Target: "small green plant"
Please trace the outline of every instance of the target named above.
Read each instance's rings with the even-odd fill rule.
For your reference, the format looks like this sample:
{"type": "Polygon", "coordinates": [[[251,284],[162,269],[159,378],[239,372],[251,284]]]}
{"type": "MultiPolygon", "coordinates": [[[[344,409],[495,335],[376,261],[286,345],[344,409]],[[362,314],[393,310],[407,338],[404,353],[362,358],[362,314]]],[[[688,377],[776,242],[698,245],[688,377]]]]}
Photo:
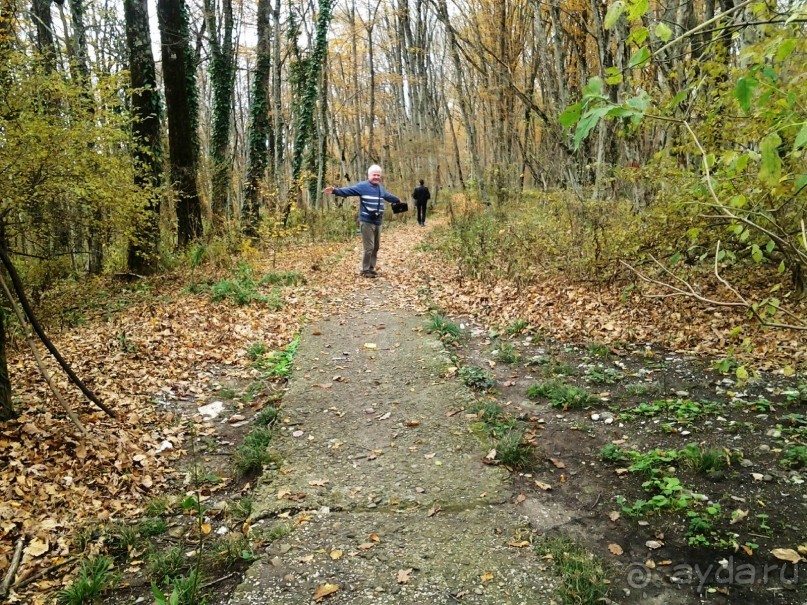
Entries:
{"type": "Polygon", "coordinates": [[[502,363],[511,364],[517,363],[520,358],[520,354],[513,345],[507,342],[501,342],[496,352],[496,360],[502,363]]]}
{"type": "Polygon", "coordinates": [[[117,551],[127,553],[133,549],[137,544],[140,538],[139,527],[120,522],[116,523],[109,527],[108,534],[110,538],[110,543],[112,548],[117,551]]]}
{"type": "Polygon", "coordinates": [[[592,355],[603,358],[608,357],[611,353],[610,348],[605,344],[594,342],[588,344],[588,350],[592,355]]]}
{"type": "Polygon", "coordinates": [[[600,559],[566,536],[558,536],[543,540],[536,548],[537,553],[552,560],[555,572],[561,579],[561,585],[556,593],[563,605],[592,605],[603,601],[608,595],[609,574],[604,563],[600,559]]]}
{"type": "Polygon", "coordinates": [[[549,357],[542,355],[538,355],[528,358],[524,363],[524,365],[529,367],[534,366],[540,366],[547,365],[552,361],[549,357]]]}
{"type": "Polygon", "coordinates": [[[257,367],[266,378],[274,378],[285,379],[289,377],[293,369],[293,363],[296,352],[299,346],[299,336],[295,335],[292,341],[281,351],[273,351],[260,356],[253,364],[257,367]]]}
{"type": "Polygon", "coordinates": [[[680,452],[676,450],[672,450],[654,449],[646,453],[642,453],[634,451],[628,452],[628,455],[632,461],[631,466],[627,469],[631,472],[635,472],[645,474],[649,476],[654,477],[664,474],[665,470],[671,463],[676,462],[679,458],[680,452]]]}
{"type": "Polygon", "coordinates": [[[265,302],[268,308],[272,311],[279,311],[283,309],[285,305],[285,302],[283,298],[282,293],[279,287],[274,287],[270,292],[268,297],[265,302]]]}
{"type": "Polygon", "coordinates": [[[803,403],[807,403],[807,383],[800,383],[798,386],[784,390],[782,394],[785,396],[788,403],[794,403],[798,404],[803,403]]]}
{"type": "Polygon", "coordinates": [[[525,332],[528,327],[528,323],[522,319],[516,319],[509,324],[505,329],[504,333],[508,336],[513,337],[517,336],[525,332]]]}
{"type": "Polygon", "coordinates": [[[523,441],[523,432],[515,430],[509,430],[495,443],[496,455],[496,459],[505,465],[518,469],[523,469],[529,466],[533,457],[533,452],[531,446],[523,441]]]}
{"type": "Polygon", "coordinates": [[[170,582],[172,589],[171,593],[167,595],[161,592],[156,584],[152,582],[152,591],[155,598],[156,605],[199,605],[200,601],[199,597],[199,593],[202,581],[202,577],[198,569],[194,569],[186,576],[172,578],[170,582]]]}
{"type": "Polygon", "coordinates": [[[168,577],[172,577],[180,573],[185,566],[185,556],[182,548],[178,546],[172,546],[165,550],[150,549],[146,556],[146,572],[151,579],[158,582],[168,577]]]}
{"type": "Polygon", "coordinates": [[[739,368],[741,364],[739,363],[733,355],[729,354],[724,358],[718,360],[714,362],[714,368],[719,372],[723,374],[728,374],[736,372],[737,368],[739,368]]]}
{"type": "Polygon", "coordinates": [[[249,345],[246,350],[247,355],[250,360],[254,362],[267,353],[267,349],[266,345],[262,342],[256,342],[249,345]]]}
{"type": "Polygon", "coordinates": [[[780,463],[783,466],[794,469],[807,467],[807,446],[798,445],[796,446],[791,446],[785,451],[780,463]]]}
{"type": "Polygon", "coordinates": [[[698,473],[707,473],[717,471],[726,467],[727,463],[727,455],[724,451],[717,449],[703,449],[696,445],[691,444],[680,450],[680,458],[698,473]]]}
{"type": "Polygon", "coordinates": [[[216,565],[220,565],[229,569],[241,561],[252,561],[257,558],[251,543],[245,536],[237,533],[230,533],[223,537],[216,545],[211,555],[216,565]]]}
{"type": "Polygon", "coordinates": [[[439,313],[433,313],[430,320],[427,324],[426,329],[430,332],[437,333],[444,342],[449,344],[459,342],[462,335],[462,331],[458,324],[451,321],[443,315],[439,313]]]}
{"type": "Polygon", "coordinates": [[[614,463],[626,460],[627,458],[625,451],[615,444],[607,444],[600,449],[600,457],[603,462],[614,463]]]}
{"type": "Polygon", "coordinates": [[[756,517],[758,521],[759,525],[759,529],[769,536],[772,535],[773,531],[771,527],[768,525],[769,515],[765,514],[757,514],[756,517]]]}
{"type": "Polygon", "coordinates": [[[110,557],[98,556],[82,562],[78,575],[71,586],[58,593],[57,602],[61,605],[89,605],[97,601],[102,592],[116,583],[117,577],[113,572],[113,562],[110,557]]]}
{"type": "Polygon", "coordinates": [[[504,413],[502,407],[493,402],[477,402],[468,407],[468,413],[475,413],[481,422],[488,424],[492,424],[497,422],[502,418],[504,413]]]}
{"type": "Polygon", "coordinates": [[[470,388],[482,391],[487,391],[494,387],[494,381],[492,376],[486,371],[481,368],[474,366],[464,366],[459,369],[458,373],[464,384],[470,388]]]}
{"type": "Polygon", "coordinates": [[[584,379],[593,384],[613,384],[620,380],[624,377],[624,374],[612,368],[591,368],[584,379]]]}
{"type": "Polygon", "coordinates": [[[231,512],[233,518],[239,521],[246,521],[252,513],[253,507],[253,500],[249,497],[243,497],[235,502],[232,507],[231,512]]]}

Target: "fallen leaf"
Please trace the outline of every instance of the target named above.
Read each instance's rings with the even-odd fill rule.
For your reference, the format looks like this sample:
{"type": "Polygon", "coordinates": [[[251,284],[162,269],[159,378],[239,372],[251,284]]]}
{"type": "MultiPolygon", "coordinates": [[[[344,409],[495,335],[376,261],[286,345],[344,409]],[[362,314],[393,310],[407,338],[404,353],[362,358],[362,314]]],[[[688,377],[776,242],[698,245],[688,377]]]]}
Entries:
{"type": "Polygon", "coordinates": [[[528,541],[512,541],[508,543],[509,546],[517,548],[524,548],[530,546],[530,542],[528,541]]]}
{"type": "Polygon", "coordinates": [[[650,540],[645,543],[645,544],[649,549],[653,550],[661,548],[663,546],[663,542],[658,541],[654,540],[650,540]]]}
{"type": "Polygon", "coordinates": [[[494,574],[491,572],[486,572],[481,575],[481,581],[483,584],[487,582],[492,581],[494,578],[494,574]]]}
{"type": "Polygon", "coordinates": [[[377,418],[379,420],[385,420],[390,418],[391,414],[391,412],[388,412],[382,415],[377,418]]]}
{"type": "Polygon", "coordinates": [[[305,564],[312,562],[314,558],[314,554],[310,554],[302,557],[298,559],[298,562],[303,563],[307,563],[305,564]]]}
{"type": "Polygon", "coordinates": [[[329,555],[332,560],[336,560],[340,559],[343,555],[343,551],[339,549],[333,549],[329,554],[329,555]]]}
{"type": "Polygon", "coordinates": [[[740,509],[736,509],[732,514],[730,524],[735,524],[740,522],[745,519],[749,515],[747,510],[744,511],[740,509]]]}
{"type": "Polygon", "coordinates": [[[370,542],[365,542],[367,543],[363,543],[358,546],[358,549],[363,550],[368,550],[376,546],[376,543],[370,542]]]}
{"type": "Polygon", "coordinates": [[[325,479],[322,479],[318,480],[312,480],[307,483],[311,486],[318,487],[322,487],[326,486],[329,482],[329,480],[325,479]]]}
{"type": "Polygon", "coordinates": [[[429,517],[431,517],[438,513],[442,510],[440,506],[438,504],[434,504],[430,509],[427,515],[429,517]]]}
{"type": "Polygon", "coordinates": [[[656,563],[652,559],[648,559],[645,563],[644,565],[649,569],[655,569],[656,567],[656,563]]]}
{"type": "Polygon", "coordinates": [[[520,504],[524,502],[527,499],[526,496],[522,493],[516,497],[515,502],[516,504],[520,504]]]}
{"type": "Polygon", "coordinates": [[[24,553],[30,557],[35,558],[40,556],[47,552],[50,548],[48,541],[40,539],[39,537],[34,537],[31,541],[24,549],[24,553]]]}
{"type": "Polygon", "coordinates": [[[497,452],[495,448],[491,449],[490,450],[485,457],[486,460],[493,460],[496,458],[497,452]]]}
{"type": "Polygon", "coordinates": [[[556,458],[549,458],[549,459],[557,469],[562,469],[566,468],[566,467],[565,463],[561,460],[556,458]]]}
{"type": "Polygon", "coordinates": [[[340,585],[326,583],[318,586],[315,592],[314,597],[314,601],[320,602],[326,597],[336,592],[340,589],[340,585]]]}
{"type": "Polygon", "coordinates": [[[620,545],[615,543],[611,543],[610,545],[609,543],[608,549],[611,553],[618,556],[623,554],[623,549],[620,545]]]}
{"type": "Polygon", "coordinates": [[[406,422],[406,426],[412,428],[419,426],[422,423],[418,420],[412,420],[414,421],[410,421],[406,422]]]}
{"type": "Polygon", "coordinates": [[[207,535],[211,533],[212,529],[212,527],[210,523],[202,523],[201,528],[200,526],[201,532],[201,534],[206,536],[207,535]]]}
{"type": "Polygon", "coordinates": [[[377,542],[381,542],[381,538],[375,533],[373,533],[369,536],[372,541],[377,542]]]}
{"type": "Polygon", "coordinates": [[[538,480],[535,480],[535,486],[544,491],[550,491],[552,488],[552,486],[546,483],[542,482],[538,480]]]}
{"type": "Polygon", "coordinates": [[[405,570],[399,570],[396,575],[396,582],[399,584],[408,584],[411,580],[411,575],[414,569],[410,568],[405,570]]]}
{"type": "Polygon", "coordinates": [[[800,562],[802,558],[796,550],[792,549],[778,548],[774,548],[771,552],[776,558],[782,560],[795,564],[800,562]]]}
{"type": "Polygon", "coordinates": [[[620,517],[621,516],[619,512],[615,511],[611,511],[608,515],[610,519],[612,522],[616,522],[620,517]]]}
{"type": "Polygon", "coordinates": [[[374,343],[364,343],[363,347],[366,349],[373,350],[377,349],[377,345],[374,343]]]}

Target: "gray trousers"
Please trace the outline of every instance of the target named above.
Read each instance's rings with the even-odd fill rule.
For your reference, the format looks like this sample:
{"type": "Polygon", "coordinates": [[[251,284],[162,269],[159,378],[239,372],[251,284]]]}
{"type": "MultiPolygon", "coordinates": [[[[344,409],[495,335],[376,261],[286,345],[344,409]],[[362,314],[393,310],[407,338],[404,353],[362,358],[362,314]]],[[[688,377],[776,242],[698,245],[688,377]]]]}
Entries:
{"type": "Polygon", "coordinates": [[[365,222],[361,222],[361,230],[363,249],[362,263],[361,270],[365,272],[371,269],[375,269],[380,242],[381,226],[365,222]]]}

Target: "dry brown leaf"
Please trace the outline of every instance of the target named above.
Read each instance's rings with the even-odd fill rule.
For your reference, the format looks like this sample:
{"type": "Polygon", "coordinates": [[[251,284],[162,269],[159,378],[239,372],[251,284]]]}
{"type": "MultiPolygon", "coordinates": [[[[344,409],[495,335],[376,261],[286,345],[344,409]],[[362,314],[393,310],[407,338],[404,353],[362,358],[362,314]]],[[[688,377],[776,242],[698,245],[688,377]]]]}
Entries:
{"type": "Polygon", "coordinates": [[[520,504],[524,502],[527,498],[522,492],[521,494],[520,494],[516,497],[515,502],[516,504],[520,504]]]}
{"type": "Polygon", "coordinates": [[[530,542],[525,540],[526,541],[512,541],[508,543],[509,546],[517,548],[524,548],[530,546],[530,542]]]}
{"type": "Polygon", "coordinates": [[[550,457],[549,459],[557,469],[562,469],[566,468],[566,467],[565,463],[561,460],[557,458],[550,457]]]}
{"type": "Polygon", "coordinates": [[[613,555],[617,555],[618,556],[623,554],[623,549],[620,545],[615,543],[611,543],[610,545],[609,543],[608,549],[613,555]]]}
{"type": "Polygon", "coordinates": [[[356,547],[360,550],[368,550],[376,546],[377,544],[373,542],[368,542],[360,544],[356,547]]]}
{"type": "Polygon", "coordinates": [[[615,511],[611,511],[608,515],[610,519],[612,522],[616,522],[620,517],[621,516],[619,512],[615,511]]]}
{"type": "Polygon", "coordinates": [[[778,559],[786,561],[795,564],[800,562],[802,558],[796,550],[787,548],[776,548],[771,551],[771,554],[778,559]]]}
{"type": "Polygon", "coordinates": [[[412,428],[420,426],[421,422],[418,420],[412,420],[407,422],[406,421],[406,426],[412,428]]]}
{"type": "Polygon", "coordinates": [[[403,570],[399,570],[396,575],[396,582],[399,584],[408,584],[411,580],[411,575],[413,572],[413,568],[403,570]]]}
{"type": "Polygon", "coordinates": [[[336,560],[340,559],[343,555],[343,551],[339,549],[333,549],[329,554],[329,555],[332,560],[336,560]]]}
{"type": "Polygon", "coordinates": [[[381,538],[375,533],[371,533],[369,537],[372,541],[377,542],[381,542],[381,538]]]}
{"type": "Polygon", "coordinates": [[[38,557],[46,553],[50,549],[50,545],[47,540],[43,540],[38,537],[34,537],[24,549],[25,554],[33,558],[38,557]]]}
{"type": "Polygon", "coordinates": [[[494,574],[491,572],[486,572],[481,575],[480,579],[483,584],[492,581],[494,578],[494,574]]]}
{"type": "Polygon", "coordinates": [[[315,602],[321,602],[325,598],[330,595],[335,593],[340,590],[340,586],[336,584],[325,583],[318,586],[315,592],[314,597],[315,602]]]}
{"type": "Polygon", "coordinates": [[[541,481],[537,480],[534,481],[536,487],[544,491],[549,491],[553,488],[552,487],[551,485],[541,481]]]}
{"type": "Polygon", "coordinates": [[[212,529],[212,527],[210,523],[201,523],[200,530],[201,530],[201,534],[205,536],[211,533],[212,529]]]}
{"type": "Polygon", "coordinates": [[[438,504],[434,504],[430,509],[428,512],[427,517],[431,517],[435,515],[441,511],[442,509],[438,504]]]}

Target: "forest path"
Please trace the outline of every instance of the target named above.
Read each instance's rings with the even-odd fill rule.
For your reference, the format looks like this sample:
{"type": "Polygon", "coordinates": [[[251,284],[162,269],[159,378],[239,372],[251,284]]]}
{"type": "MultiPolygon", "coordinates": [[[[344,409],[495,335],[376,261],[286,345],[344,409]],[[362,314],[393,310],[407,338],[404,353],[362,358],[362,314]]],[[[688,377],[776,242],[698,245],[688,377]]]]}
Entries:
{"type": "Polygon", "coordinates": [[[527,544],[534,529],[515,509],[509,475],[504,468],[482,464],[484,445],[474,436],[462,410],[474,399],[468,388],[444,375],[451,362],[441,343],[423,330],[424,318],[396,308],[396,288],[385,278],[368,282],[368,288],[346,296],[342,311],[308,326],[302,335],[289,391],[284,398],[283,418],[272,447],[282,460],[276,471],[265,474],[255,492],[253,518],[266,526],[272,522],[289,525],[294,531],[272,543],[266,557],[254,564],[230,601],[232,605],[261,604],[298,604],[324,601],[335,604],[442,603],[537,604],[550,602],[556,586],[547,565],[527,544]]]}

